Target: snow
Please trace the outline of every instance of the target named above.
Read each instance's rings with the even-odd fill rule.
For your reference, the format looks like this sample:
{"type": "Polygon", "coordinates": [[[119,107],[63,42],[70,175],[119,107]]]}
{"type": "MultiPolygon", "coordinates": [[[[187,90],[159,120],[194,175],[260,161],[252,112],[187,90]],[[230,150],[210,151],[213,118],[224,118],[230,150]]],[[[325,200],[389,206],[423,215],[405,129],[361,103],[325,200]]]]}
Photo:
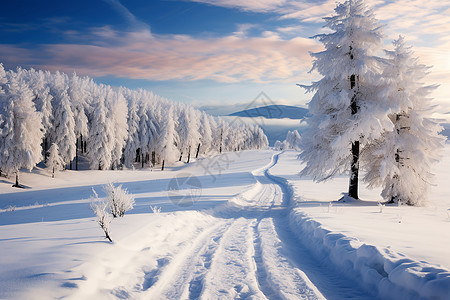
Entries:
{"type": "MultiPolygon", "coordinates": [[[[347,187],[348,179],[343,177],[324,183],[314,183],[299,177],[293,168],[289,168],[296,160],[298,152],[285,152],[279,163],[271,170],[272,174],[285,178],[293,194],[293,209],[290,216],[291,226],[298,229],[296,233],[299,239],[305,241],[317,257],[327,257],[329,263],[343,269],[345,273],[361,278],[362,284],[367,289],[373,288],[384,298],[402,299],[431,298],[447,299],[450,295],[450,258],[448,251],[450,244],[450,219],[448,214],[450,206],[447,188],[443,181],[431,193],[434,202],[429,207],[418,207],[391,205],[384,206],[381,213],[378,201],[382,201],[378,190],[361,190],[362,199],[369,199],[373,201],[356,201],[349,203],[333,201],[341,198],[340,192],[347,187]]],[[[441,179],[448,178],[450,148],[447,144],[444,159],[436,176],[441,179]]]]}
{"type": "MultiPolygon", "coordinates": [[[[317,183],[297,175],[302,166],[296,158],[298,151],[277,152],[268,150],[227,153],[188,164],[180,163],[166,167],[165,171],[147,169],[114,171],[62,171],[53,180],[46,170],[36,169],[31,173],[21,173],[22,182],[30,188],[14,189],[11,182],[3,178],[0,182],[0,299],[53,299],[63,297],[70,299],[317,299],[424,299],[428,298],[449,299],[450,261],[448,253],[450,237],[450,219],[447,214],[450,204],[447,180],[450,175],[450,146],[446,145],[445,158],[436,171],[439,185],[431,189],[430,198],[436,201],[427,207],[385,206],[381,214],[378,204],[379,190],[360,190],[363,201],[352,203],[335,202],[347,188],[348,178],[339,177],[325,183],[317,183]],[[101,198],[106,196],[101,186],[109,183],[120,184],[135,196],[136,205],[121,218],[112,219],[110,231],[114,243],[107,243],[90,207],[93,186],[101,198]],[[167,192],[172,178],[189,175],[198,178],[202,189],[192,206],[176,206],[167,192]]],[[[178,196],[189,195],[189,186],[181,186],[178,196]]]]}

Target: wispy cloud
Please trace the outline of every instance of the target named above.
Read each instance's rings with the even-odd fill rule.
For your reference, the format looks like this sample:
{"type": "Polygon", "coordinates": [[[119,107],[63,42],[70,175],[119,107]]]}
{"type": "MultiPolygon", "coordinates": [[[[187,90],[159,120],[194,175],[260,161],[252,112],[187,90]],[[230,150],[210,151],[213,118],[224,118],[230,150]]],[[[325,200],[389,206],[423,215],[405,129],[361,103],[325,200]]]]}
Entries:
{"type": "Polygon", "coordinates": [[[105,76],[110,75],[135,79],[144,79],[160,81],[167,80],[185,80],[190,81],[206,79],[229,83],[242,81],[265,82],[298,78],[310,68],[311,60],[308,51],[320,48],[317,43],[307,38],[281,39],[273,32],[265,32],[261,37],[247,37],[234,34],[226,37],[197,39],[186,35],[153,35],[147,30],[132,32],[119,32],[107,27],[92,30],[89,40],[96,41],[89,44],[60,44],[42,45],[33,49],[27,49],[11,45],[0,45],[0,56],[6,58],[5,65],[20,65],[53,70],[60,70],[95,76],[105,76]]]}
{"type": "Polygon", "coordinates": [[[145,29],[150,30],[150,26],[147,24],[138,19],[133,13],[118,0],[102,0],[108,4],[126,20],[133,29],[145,29]]]}

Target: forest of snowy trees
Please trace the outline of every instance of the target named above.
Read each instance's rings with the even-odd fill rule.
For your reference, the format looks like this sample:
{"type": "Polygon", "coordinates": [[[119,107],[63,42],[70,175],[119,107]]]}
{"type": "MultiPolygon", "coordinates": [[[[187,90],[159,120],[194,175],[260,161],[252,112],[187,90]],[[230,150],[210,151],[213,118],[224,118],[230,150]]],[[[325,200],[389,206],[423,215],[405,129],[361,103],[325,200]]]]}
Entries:
{"type": "Polygon", "coordinates": [[[89,77],[69,76],[64,73],[21,69],[6,71],[0,63],[0,175],[16,176],[16,185],[18,185],[18,175],[21,168],[32,169],[43,160],[54,175],[54,170],[65,168],[77,169],[80,155],[88,159],[91,169],[103,170],[120,168],[124,166],[130,168],[137,163],[142,167],[166,164],[181,160],[188,162],[191,157],[205,156],[224,151],[267,148],[268,144],[267,138],[260,127],[237,122],[230,123],[219,117],[213,117],[186,104],[173,102],[142,89],[134,90],[113,87],[96,83],[89,77]]]}
{"type": "Polygon", "coordinates": [[[378,56],[382,51],[384,39],[381,26],[371,10],[365,5],[363,0],[349,0],[336,6],[335,15],[324,19],[331,33],[321,34],[315,37],[324,45],[325,51],[311,54],[314,58],[313,68],[324,77],[310,86],[302,86],[315,93],[309,105],[311,117],[307,121],[310,129],[302,136],[300,158],[307,163],[301,174],[311,176],[318,182],[350,171],[349,197],[358,199],[358,181],[360,166],[365,172],[364,179],[370,187],[383,187],[382,195],[386,201],[400,202],[412,205],[421,205],[426,201],[427,189],[432,180],[431,166],[438,161],[445,138],[439,133],[442,129],[438,122],[432,118],[433,108],[429,94],[436,86],[428,86],[423,83],[428,71],[427,67],[420,64],[401,36],[394,43],[394,51],[385,51],[386,56],[378,56]]]}

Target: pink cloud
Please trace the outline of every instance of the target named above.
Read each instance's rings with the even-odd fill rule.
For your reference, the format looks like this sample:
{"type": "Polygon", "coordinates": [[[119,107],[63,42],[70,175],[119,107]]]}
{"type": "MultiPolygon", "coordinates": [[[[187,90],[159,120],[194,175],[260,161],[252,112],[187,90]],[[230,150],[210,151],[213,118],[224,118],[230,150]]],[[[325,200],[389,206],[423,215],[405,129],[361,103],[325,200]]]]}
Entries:
{"type": "Polygon", "coordinates": [[[261,37],[249,38],[235,35],[219,38],[211,38],[197,39],[184,35],[175,35],[163,36],[153,35],[147,30],[127,33],[117,32],[108,28],[102,28],[93,32],[89,40],[97,40],[96,44],[59,44],[43,45],[36,49],[25,49],[9,45],[0,45],[0,53],[7,65],[12,64],[28,66],[52,70],[58,70],[94,76],[105,76],[110,75],[135,79],[162,80],[195,80],[208,79],[223,82],[235,82],[244,81],[265,82],[277,80],[290,80],[297,78],[311,67],[311,60],[308,51],[319,49],[319,45],[314,41],[306,38],[298,38],[286,40],[280,39],[276,33],[268,32],[261,37]]]}

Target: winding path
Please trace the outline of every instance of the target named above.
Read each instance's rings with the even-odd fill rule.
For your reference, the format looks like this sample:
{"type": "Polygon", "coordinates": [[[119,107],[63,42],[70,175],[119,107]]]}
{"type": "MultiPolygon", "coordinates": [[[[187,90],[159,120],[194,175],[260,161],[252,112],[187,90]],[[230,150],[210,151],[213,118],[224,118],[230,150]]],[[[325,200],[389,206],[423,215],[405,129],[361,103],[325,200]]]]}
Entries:
{"type": "Polygon", "coordinates": [[[374,299],[356,284],[331,267],[314,258],[309,251],[294,235],[289,225],[289,196],[285,184],[267,171],[277,163],[280,154],[275,154],[269,166],[253,171],[256,182],[250,189],[239,195],[230,203],[211,212],[214,221],[200,228],[196,236],[179,241],[181,246],[169,253],[162,253],[152,268],[147,268],[128,285],[133,287],[133,293],[114,293],[118,298],[149,299],[350,299],[374,299]]]}

